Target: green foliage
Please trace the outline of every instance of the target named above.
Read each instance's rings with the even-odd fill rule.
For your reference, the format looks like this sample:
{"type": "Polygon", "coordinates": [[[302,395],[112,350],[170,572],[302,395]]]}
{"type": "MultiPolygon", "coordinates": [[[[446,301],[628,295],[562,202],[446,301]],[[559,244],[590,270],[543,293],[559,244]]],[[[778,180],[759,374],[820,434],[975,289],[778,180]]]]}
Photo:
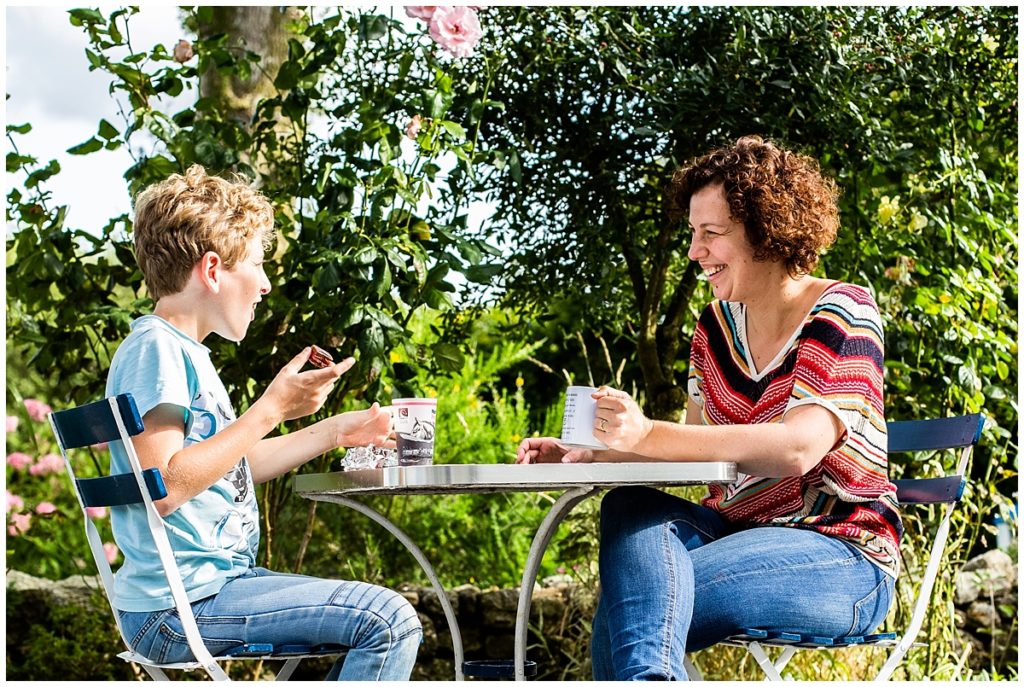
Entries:
{"type": "MultiPolygon", "coordinates": [[[[386,515],[422,547],[444,584],[517,585],[534,532],[550,505],[551,497],[543,494],[516,493],[483,495],[388,497],[367,498],[368,503],[386,515]]],[[[528,411],[519,386],[508,392],[498,383],[502,375],[523,365],[536,347],[511,338],[485,348],[477,342],[488,339],[496,324],[488,319],[478,323],[465,367],[457,374],[435,377],[422,370],[411,383],[439,401],[435,461],[442,463],[506,464],[514,460],[515,448],[528,431],[528,411]]],[[[275,542],[274,556],[294,562],[311,507],[316,513],[302,567],[306,573],[374,580],[391,585],[412,581],[425,583],[422,571],[402,545],[360,514],[342,507],[307,504],[293,499],[286,502],[271,536],[275,542]]],[[[416,335],[406,348],[430,347],[436,340],[426,319],[411,323],[416,335]]],[[[547,558],[546,575],[562,565],[557,539],[547,558]]],[[[305,472],[340,468],[333,455],[329,461],[306,467],[305,472]]],[[[406,350],[396,354],[396,367],[403,363],[406,350]]],[[[557,430],[557,423],[542,428],[547,434],[557,430]]]]}
{"type": "Polygon", "coordinates": [[[73,604],[45,606],[33,596],[8,589],[7,595],[6,617],[9,629],[6,650],[6,678],[18,681],[38,680],[63,681],[72,677],[77,680],[130,680],[136,677],[130,665],[116,657],[123,645],[102,592],[93,593],[85,609],[73,604]]]}
{"type": "MultiPolygon", "coordinates": [[[[7,408],[18,418],[18,428],[6,435],[8,458],[6,469],[6,491],[20,501],[13,506],[8,495],[6,555],[8,567],[36,576],[56,580],[77,574],[94,575],[97,571],[90,555],[79,504],[68,477],[58,448],[46,420],[34,421],[19,399],[7,408]],[[11,454],[22,454],[25,465],[13,465],[11,454]]],[[[93,446],[76,450],[71,453],[79,477],[92,477],[107,474],[106,447],[93,446]]],[[[114,542],[105,508],[94,520],[103,542],[114,542]]]]}

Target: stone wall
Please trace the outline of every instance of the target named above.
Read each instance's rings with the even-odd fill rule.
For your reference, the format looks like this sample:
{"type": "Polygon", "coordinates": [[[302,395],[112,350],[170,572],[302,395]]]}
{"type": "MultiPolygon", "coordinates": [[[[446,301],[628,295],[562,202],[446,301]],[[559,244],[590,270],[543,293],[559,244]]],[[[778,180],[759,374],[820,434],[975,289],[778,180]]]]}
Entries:
{"type": "MultiPolygon", "coordinates": [[[[99,647],[91,651],[81,646],[82,636],[67,638],[69,645],[82,649],[82,660],[73,668],[65,664],[61,667],[63,678],[92,679],[131,679],[132,674],[114,655],[121,649],[107,605],[97,593],[99,579],[78,576],[55,583],[8,570],[7,639],[9,678],[42,679],[46,676],[46,646],[41,649],[28,678],[11,661],[31,661],[30,632],[35,632],[37,644],[41,624],[61,616],[52,610],[67,605],[91,607],[96,618],[89,627],[99,647]],[[105,665],[90,672],[89,660],[102,660],[105,665]]],[[[961,651],[970,643],[969,665],[977,670],[1015,671],[1018,659],[1016,617],[1018,593],[1018,567],[1006,553],[994,549],[967,562],[957,576],[954,602],[961,651]]],[[[594,601],[589,590],[568,584],[564,578],[550,578],[534,591],[528,646],[530,658],[538,662],[538,679],[578,680],[590,678],[589,654],[589,623],[594,601]]],[[[446,591],[460,624],[466,659],[511,659],[514,652],[514,630],[518,593],[516,589],[480,589],[470,584],[446,591]]],[[[431,588],[404,585],[397,588],[417,610],[424,629],[424,637],[413,678],[421,680],[451,680],[454,676],[454,660],[450,633],[438,596],[431,588]]],[[[321,680],[329,666],[326,660],[304,662],[294,679],[321,680]]],[[[64,641],[59,628],[47,628],[52,642],[64,641]]]]}
{"type": "Polygon", "coordinates": [[[992,550],[965,563],[955,580],[954,606],[959,639],[963,648],[970,643],[971,649],[968,659],[971,668],[979,670],[997,670],[1004,673],[1007,666],[1012,665],[1016,671],[1019,650],[1016,640],[1018,633],[1018,566],[1008,554],[1000,550],[992,550]]]}

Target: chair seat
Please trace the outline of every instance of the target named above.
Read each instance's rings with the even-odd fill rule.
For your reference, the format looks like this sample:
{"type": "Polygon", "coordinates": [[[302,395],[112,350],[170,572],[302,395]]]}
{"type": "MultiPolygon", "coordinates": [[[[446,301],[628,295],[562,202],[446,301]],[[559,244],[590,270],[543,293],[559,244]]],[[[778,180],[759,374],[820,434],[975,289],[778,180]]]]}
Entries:
{"type": "MultiPolygon", "coordinates": [[[[323,644],[314,646],[304,645],[283,645],[276,647],[272,644],[244,644],[221,655],[214,656],[215,662],[244,659],[283,660],[329,656],[339,656],[347,653],[347,647],[334,644],[323,644]]],[[[195,661],[170,663],[161,663],[151,660],[140,654],[130,651],[126,651],[117,655],[121,660],[164,669],[175,669],[186,670],[201,669],[202,665],[195,661]]]]}
{"type": "Polygon", "coordinates": [[[745,628],[741,632],[727,638],[726,643],[736,646],[744,646],[752,642],[757,642],[763,645],[772,646],[791,646],[810,649],[821,648],[833,648],[845,646],[862,645],[890,646],[896,644],[900,637],[895,633],[882,633],[867,635],[855,635],[833,638],[788,632],[769,632],[763,629],[745,628]]]}

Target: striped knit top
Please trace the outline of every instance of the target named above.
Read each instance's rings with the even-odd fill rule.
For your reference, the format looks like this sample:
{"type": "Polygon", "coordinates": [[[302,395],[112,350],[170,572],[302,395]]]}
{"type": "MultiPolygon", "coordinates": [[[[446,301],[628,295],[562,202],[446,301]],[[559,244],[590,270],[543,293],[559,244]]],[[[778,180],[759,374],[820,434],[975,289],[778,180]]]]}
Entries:
{"type": "Polygon", "coordinates": [[[837,446],[813,469],[801,477],[767,478],[740,474],[732,485],[709,485],[709,495],[701,502],[738,526],[786,526],[812,529],[848,542],[894,578],[899,572],[898,546],[903,530],[895,494],[887,473],[887,436],[883,410],[883,335],[880,315],[871,294],[859,286],[835,282],[824,291],[793,338],[763,370],[755,371],[747,342],[745,306],[735,302],[713,301],[701,314],[692,343],[688,385],[691,400],[700,406],[703,425],[779,423],[790,408],[814,403],[833,413],[846,429],[837,446]]]}

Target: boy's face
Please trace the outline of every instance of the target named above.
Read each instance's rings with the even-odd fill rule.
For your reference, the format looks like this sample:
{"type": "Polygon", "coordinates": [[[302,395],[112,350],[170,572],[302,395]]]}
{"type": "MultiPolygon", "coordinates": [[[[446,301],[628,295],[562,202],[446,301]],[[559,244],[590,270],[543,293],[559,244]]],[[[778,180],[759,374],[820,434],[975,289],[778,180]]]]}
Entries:
{"type": "Polygon", "coordinates": [[[225,271],[222,293],[223,316],[221,326],[217,332],[226,339],[233,341],[240,341],[245,337],[249,324],[254,320],[256,306],[272,288],[263,266],[264,254],[261,238],[257,236],[250,241],[247,256],[230,269],[225,271]]]}

